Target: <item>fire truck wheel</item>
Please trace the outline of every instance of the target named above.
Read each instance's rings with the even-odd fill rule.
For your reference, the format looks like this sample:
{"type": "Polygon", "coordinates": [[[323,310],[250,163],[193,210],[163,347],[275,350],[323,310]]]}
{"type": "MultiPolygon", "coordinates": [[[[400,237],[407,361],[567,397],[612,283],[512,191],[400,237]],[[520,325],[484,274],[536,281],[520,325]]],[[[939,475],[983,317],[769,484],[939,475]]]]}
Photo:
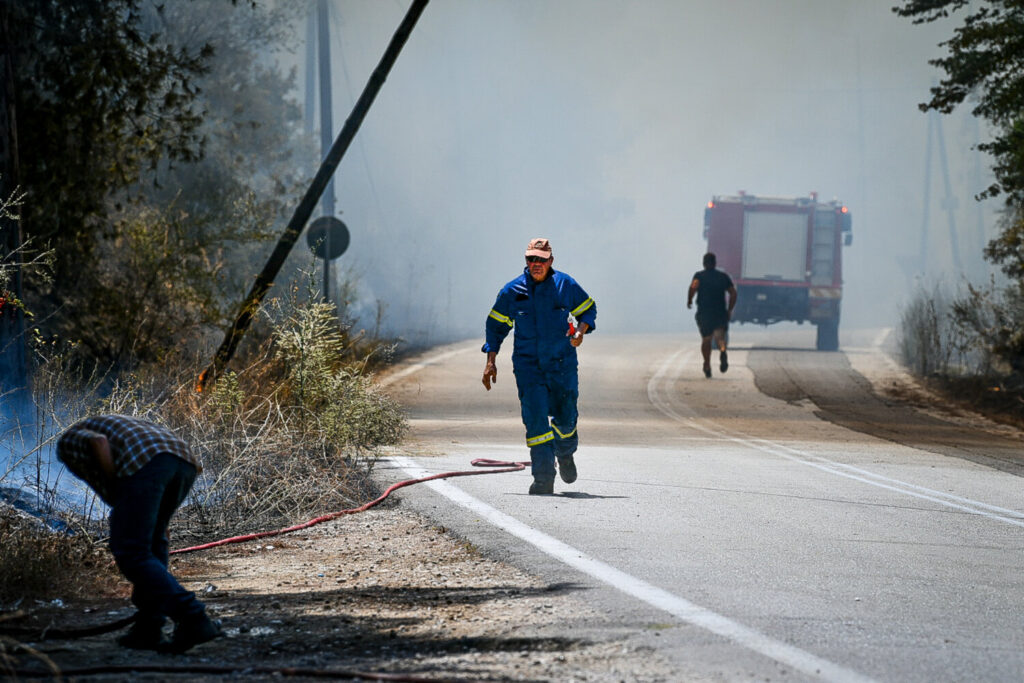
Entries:
{"type": "Polygon", "coordinates": [[[835,351],[839,349],[838,328],[838,321],[825,321],[817,324],[817,333],[816,346],[817,350],[826,351],[835,351]]]}

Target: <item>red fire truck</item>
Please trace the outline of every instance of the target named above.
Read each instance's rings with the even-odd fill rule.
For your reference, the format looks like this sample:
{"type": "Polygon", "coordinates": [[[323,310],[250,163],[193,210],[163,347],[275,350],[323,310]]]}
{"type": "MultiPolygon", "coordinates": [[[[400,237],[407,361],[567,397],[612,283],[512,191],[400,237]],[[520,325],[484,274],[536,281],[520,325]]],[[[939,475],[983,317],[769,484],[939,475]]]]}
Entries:
{"type": "Polygon", "coordinates": [[[810,322],[818,327],[816,345],[819,350],[837,350],[842,286],[841,247],[852,243],[852,222],[848,208],[838,201],[820,202],[815,192],[806,197],[772,197],[751,195],[741,191],[735,196],[716,196],[707,204],[704,217],[704,236],[708,244],[708,251],[716,254],[718,267],[732,276],[738,292],[738,297],[732,320],[741,323],[750,322],[766,325],[781,321],[810,322]]]}

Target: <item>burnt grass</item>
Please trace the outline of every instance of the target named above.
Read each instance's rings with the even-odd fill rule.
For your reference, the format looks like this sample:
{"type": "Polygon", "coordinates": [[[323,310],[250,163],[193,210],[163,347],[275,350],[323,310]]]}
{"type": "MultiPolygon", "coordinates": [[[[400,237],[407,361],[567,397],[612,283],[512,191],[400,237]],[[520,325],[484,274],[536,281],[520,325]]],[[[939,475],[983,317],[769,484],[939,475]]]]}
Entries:
{"type": "MultiPolygon", "coordinates": [[[[946,407],[979,414],[997,423],[1024,430],[1024,377],[1011,376],[999,379],[976,377],[966,377],[935,374],[919,379],[925,387],[942,398],[947,403],[946,407]]],[[[910,394],[905,391],[895,391],[894,397],[916,405],[924,405],[932,402],[924,397],[910,394]]]]}

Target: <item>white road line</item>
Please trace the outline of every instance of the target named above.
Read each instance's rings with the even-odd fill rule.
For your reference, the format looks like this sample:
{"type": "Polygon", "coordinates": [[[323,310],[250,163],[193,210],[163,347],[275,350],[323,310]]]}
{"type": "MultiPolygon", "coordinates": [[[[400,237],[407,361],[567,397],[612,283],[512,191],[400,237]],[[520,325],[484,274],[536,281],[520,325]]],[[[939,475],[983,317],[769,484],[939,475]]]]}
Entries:
{"type": "Polygon", "coordinates": [[[944,506],[1024,528],[1024,512],[1000,507],[975,500],[953,495],[875,473],[775,442],[728,430],[707,419],[698,420],[681,414],[673,404],[668,389],[671,383],[666,380],[671,369],[680,367],[676,360],[683,351],[679,351],[665,360],[648,383],[648,398],[665,415],[696,431],[786,459],[836,475],[909,496],[937,503],[944,506]]]}
{"type": "MultiPolygon", "coordinates": [[[[828,681],[848,683],[872,681],[868,677],[773,638],[619,570],[576,549],[496,509],[443,480],[435,480],[424,483],[456,504],[472,511],[496,526],[532,545],[552,557],[618,590],[691,624],[726,638],[740,645],[807,674],[828,681]]],[[[417,479],[435,474],[418,466],[412,459],[402,456],[393,456],[388,459],[417,479]]]]}
{"type": "Polygon", "coordinates": [[[428,357],[423,360],[408,366],[388,376],[378,382],[378,386],[385,387],[418,371],[428,366],[437,364],[453,356],[470,350],[476,347],[474,342],[474,346],[465,345],[428,357]]]}

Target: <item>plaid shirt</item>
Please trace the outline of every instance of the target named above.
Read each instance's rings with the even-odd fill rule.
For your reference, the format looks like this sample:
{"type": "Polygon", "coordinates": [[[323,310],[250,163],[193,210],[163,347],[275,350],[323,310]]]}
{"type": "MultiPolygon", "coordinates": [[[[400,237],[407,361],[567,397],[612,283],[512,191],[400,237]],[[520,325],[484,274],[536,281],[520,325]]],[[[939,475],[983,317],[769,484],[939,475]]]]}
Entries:
{"type": "Polygon", "coordinates": [[[165,453],[176,456],[194,465],[201,471],[201,465],[185,443],[167,428],[139,418],[119,415],[102,415],[86,418],[76,423],[61,436],[57,444],[57,456],[74,474],[85,481],[108,503],[113,499],[112,484],[102,472],[89,446],[89,440],[99,435],[107,437],[116,478],[130,477],[158,454],[165,453]]]}

